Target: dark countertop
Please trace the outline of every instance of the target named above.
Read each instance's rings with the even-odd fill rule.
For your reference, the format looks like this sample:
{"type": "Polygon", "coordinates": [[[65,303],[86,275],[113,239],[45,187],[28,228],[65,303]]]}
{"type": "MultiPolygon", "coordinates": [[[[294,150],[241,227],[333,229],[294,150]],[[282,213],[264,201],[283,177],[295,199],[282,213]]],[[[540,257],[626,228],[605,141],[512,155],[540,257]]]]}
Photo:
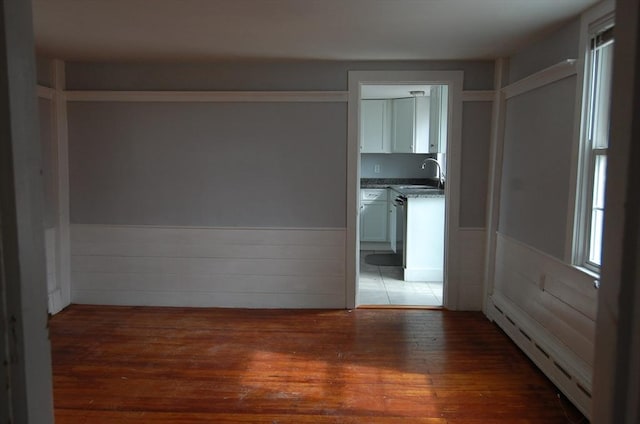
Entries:
{"type": "Polygon", "coordinates": [[[444,190],[433,187],[419,187],[413,188],[405,186],[390,186],[389,188],[407,198],[423,198],[444,197],[444,190]]]}
{"type": "Polygon", "coordinates": [[[437,180],[426,178],[407,179],[403,178],[362,178],[360,181],[361,188],[390,188],[399,194],[409,198],[421,198],[444,197],[444,189],[437,189],[437,180]]]}

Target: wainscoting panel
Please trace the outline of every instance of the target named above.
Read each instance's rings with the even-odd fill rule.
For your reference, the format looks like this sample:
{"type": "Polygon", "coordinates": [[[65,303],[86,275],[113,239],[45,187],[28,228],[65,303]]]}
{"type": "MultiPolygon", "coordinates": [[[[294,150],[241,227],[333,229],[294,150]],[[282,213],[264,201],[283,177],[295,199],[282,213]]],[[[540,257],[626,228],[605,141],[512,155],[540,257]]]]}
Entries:
{"type": "Polygon", "coordinates": [[[72,299],[74,303],[90,303],[124,305],[140,305],[273,308],[345,308],[345,229],[215,228],[84,225],[72,225],[71,236],[72,299]]]}
{"type": "Polygon", "coordinates": [[[565,394],[588,416],[590,411],[597,297],[597,290],[594,286],[592,276],[559,260],[511,238],[498,233],[496,255],[495,283],[487,311],[488,316],[502,327],[505,331],[565,394]]]}
{"type": "Polygon", "coordinates": [[[45,240],[46,277],[47,281],[48,305],[48,312],[53,315],[63,309],[61,294],[57,270],[57,264],[58,262],[56,244],[58,234],[56,228],[46,228],[44,232],[45,240]]]}

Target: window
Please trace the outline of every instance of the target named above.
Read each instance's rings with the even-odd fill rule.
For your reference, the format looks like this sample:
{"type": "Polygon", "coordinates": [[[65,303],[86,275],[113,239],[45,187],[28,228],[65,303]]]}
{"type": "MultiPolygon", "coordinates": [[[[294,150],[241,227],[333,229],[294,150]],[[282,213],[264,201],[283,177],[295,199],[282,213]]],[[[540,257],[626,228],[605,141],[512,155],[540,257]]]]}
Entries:
{"type": "Polygon", "coordinates": [[[582,141],[580,174],[578,178],[578,219],[575,263],[598,273],[601,265],[603,231],[605,191],[607,159],[607,150],[609,143],[610,108],[613,59],[613,21],[609,21],[599,25],[597,29],[590,34],[589,48],[586,58],[585,76],[584,125],[582,141]]]}

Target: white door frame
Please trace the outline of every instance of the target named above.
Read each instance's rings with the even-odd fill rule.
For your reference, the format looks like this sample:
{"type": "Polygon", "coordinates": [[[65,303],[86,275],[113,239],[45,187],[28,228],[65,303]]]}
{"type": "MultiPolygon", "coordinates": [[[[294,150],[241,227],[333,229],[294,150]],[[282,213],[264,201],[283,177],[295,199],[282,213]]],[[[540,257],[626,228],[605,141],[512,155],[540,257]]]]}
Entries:
{"type": "Polygon", "coordinates": [[[362,85],[375,85],[414,84],[418,85],[445,84],[449,86],[449,111],[446,168],[447,180],[445,186],[444,296],[443,303],[446,308],[456,310],[458,305],[459,280],[455,278],[456,244],[459,225],[459,205],[461,150],[463,71],[349,71],[348,127],[347,158],[347,223],[346,246],[346,308],[353,308],[357,306],[357,288],[359,276],[359,229],[360,165],[359,130],[360,113],[359,106],[362,85]]]}

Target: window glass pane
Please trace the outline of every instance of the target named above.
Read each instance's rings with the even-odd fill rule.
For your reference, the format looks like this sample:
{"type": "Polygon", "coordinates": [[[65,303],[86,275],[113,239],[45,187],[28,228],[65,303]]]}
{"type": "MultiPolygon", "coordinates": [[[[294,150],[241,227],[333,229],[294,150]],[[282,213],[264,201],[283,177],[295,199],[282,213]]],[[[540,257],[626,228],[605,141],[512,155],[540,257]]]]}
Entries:
{"type": "Polygon", "coordinates": [[[605,193],[606,175],[606,171],[607,157],[602,154],[595,156],[594,184],[593,203],[593,207],[596,208],[604,209],[605,193]]]}
{"type": "Polygon", "coordinates": [[[591,233],[590,237],[589,260],[591,263],[599,266],[601,265],[602,243],[603,225],[604,211],[600,209],[594,209],[592,213],[591,233]]]}
{"type": "Polygon", "coordinates": [[[613,61],[613,41],[593,50],[594,57],[593,80],[593,91],[592,132],[591,130],[593,148],[606,148],[608,145],[609,123],[609,118],[611,87],[611,76],[613,61]]]}

